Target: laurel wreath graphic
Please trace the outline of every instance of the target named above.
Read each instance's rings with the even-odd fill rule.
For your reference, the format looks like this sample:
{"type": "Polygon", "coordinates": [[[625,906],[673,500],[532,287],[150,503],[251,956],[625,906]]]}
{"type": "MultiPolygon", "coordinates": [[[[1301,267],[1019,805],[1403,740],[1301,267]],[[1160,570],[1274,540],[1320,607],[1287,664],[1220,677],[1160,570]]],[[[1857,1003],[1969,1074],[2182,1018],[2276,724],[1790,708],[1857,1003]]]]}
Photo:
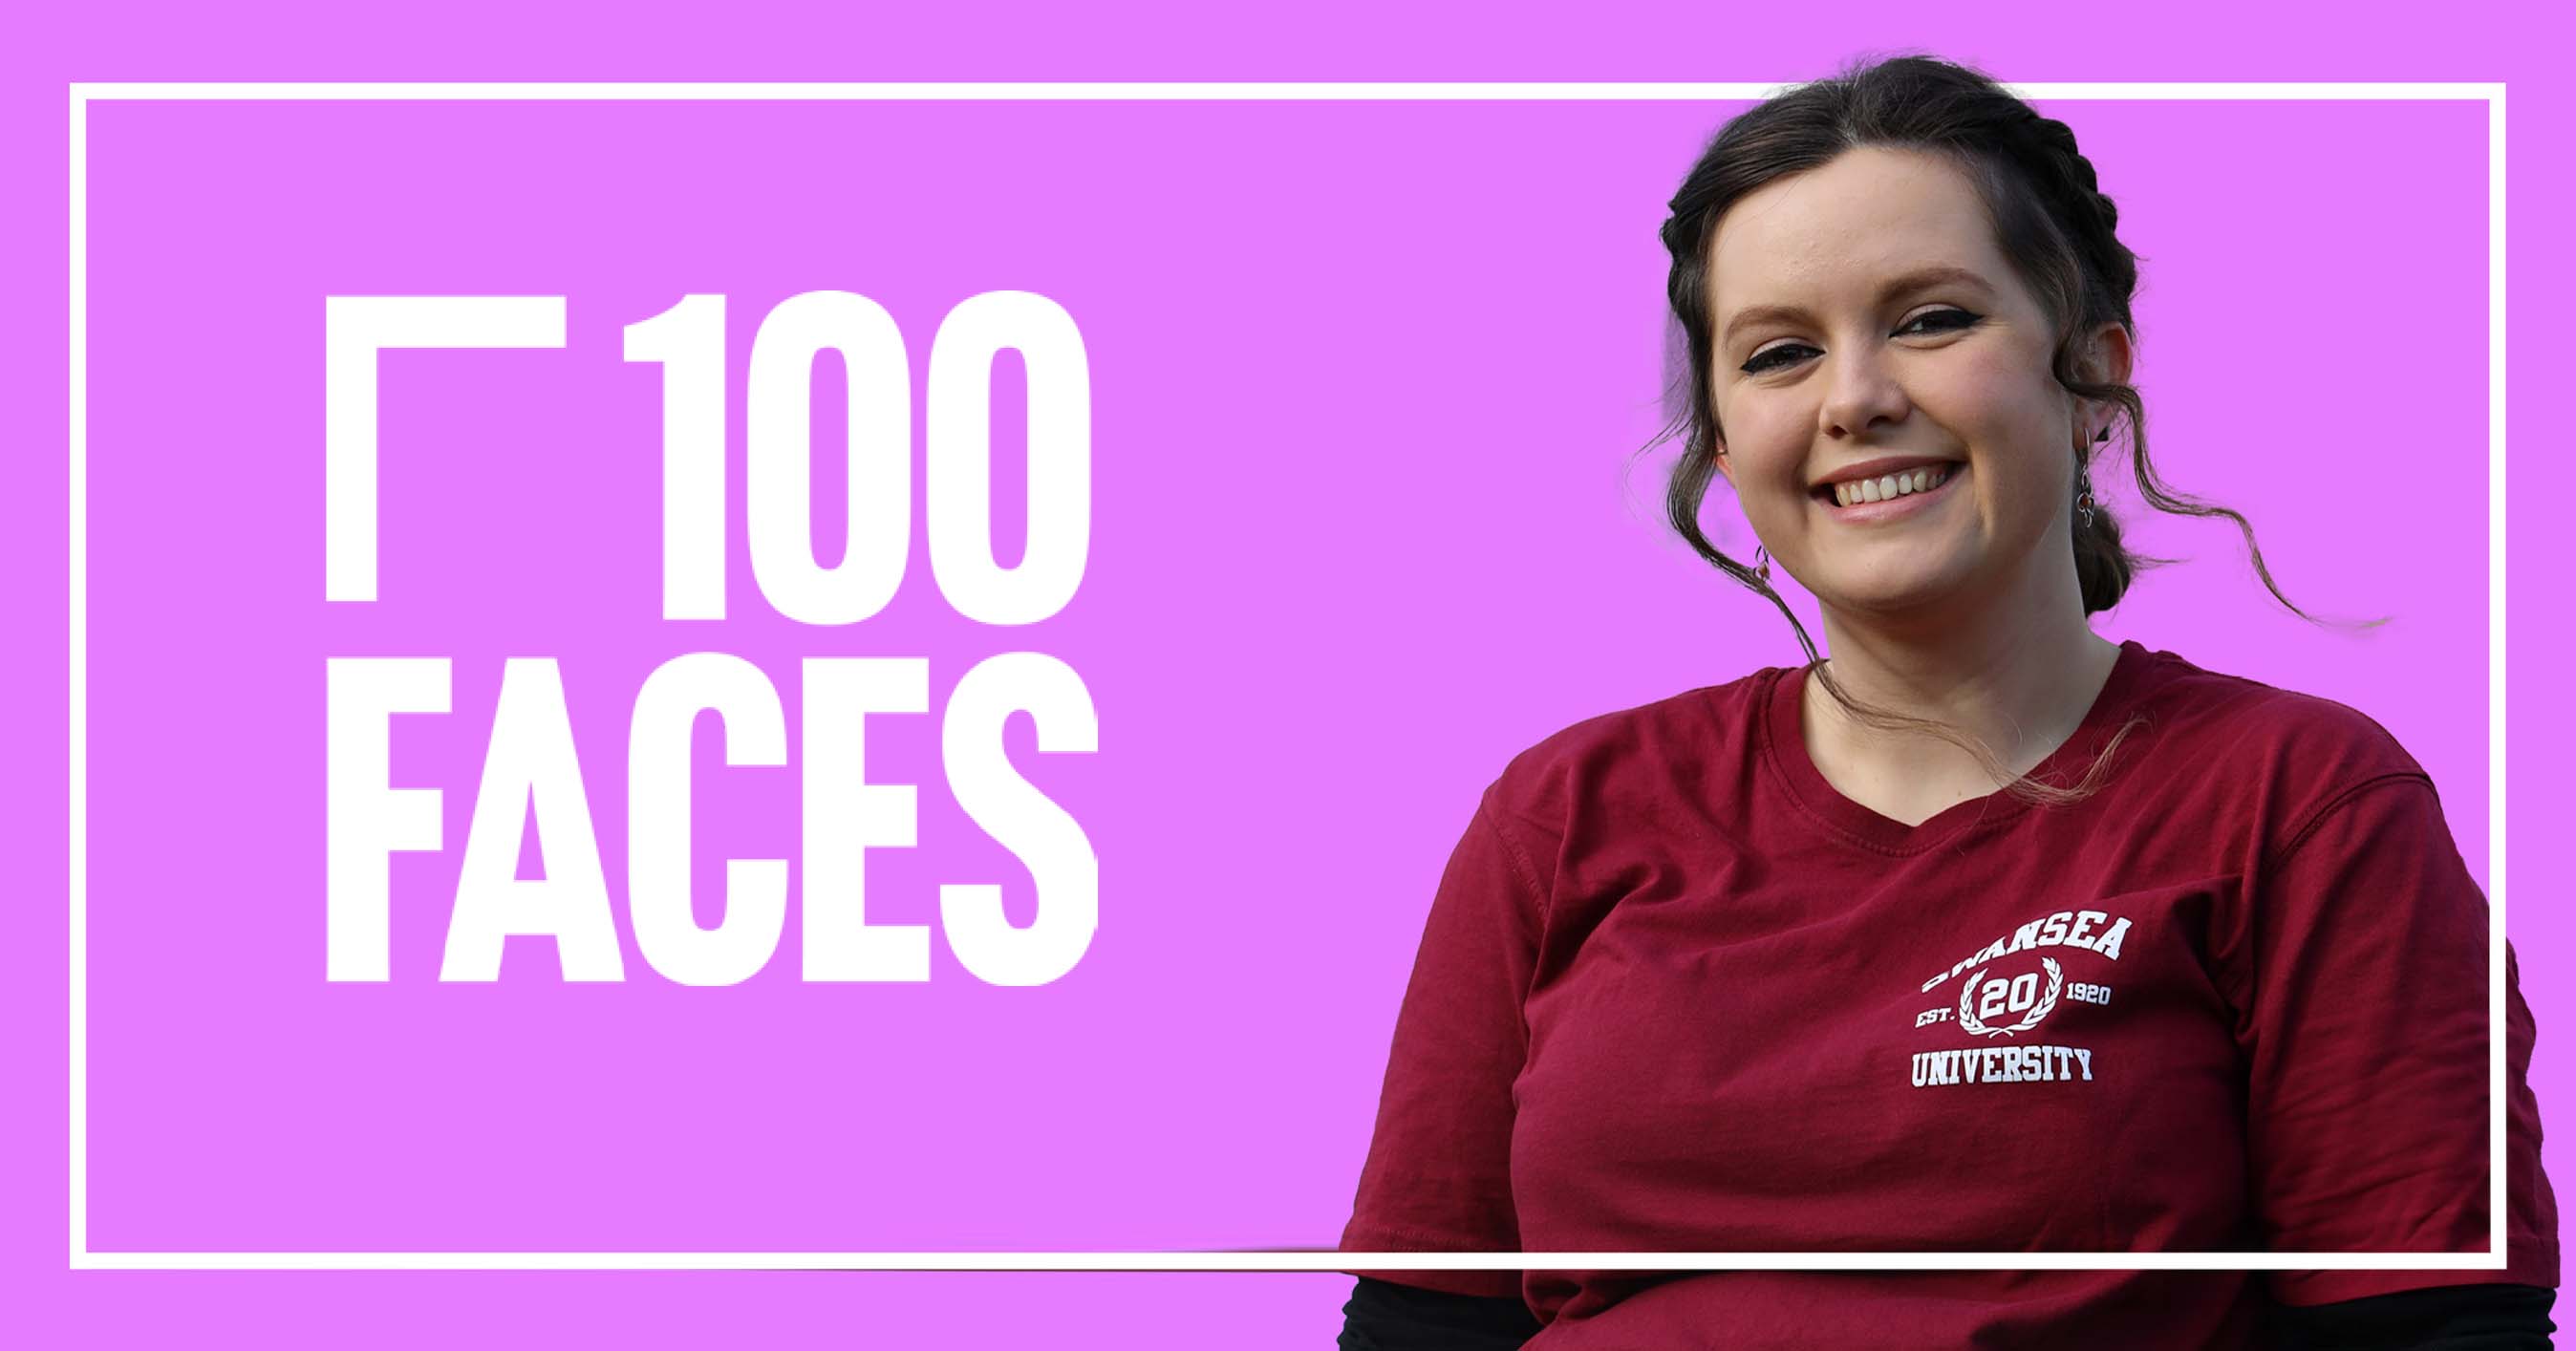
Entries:
{"type": "Polygon", "coordinates": [[[1981,969],[1971,975],[1963,985],[1957,1012],[1959,1026],[1963,1031],[1980,1036],[2017,1033],[2034,1027],[2053,1009],[2062,988],[2062,969],[2053,959],[2044,957],[2042,961],[2047,977],[2045,988],[2036,1003],[2014,1024],[1999,1027],[1984,1023],[1972,1011],[1972,998],[1987,969],[1981,969]]]}

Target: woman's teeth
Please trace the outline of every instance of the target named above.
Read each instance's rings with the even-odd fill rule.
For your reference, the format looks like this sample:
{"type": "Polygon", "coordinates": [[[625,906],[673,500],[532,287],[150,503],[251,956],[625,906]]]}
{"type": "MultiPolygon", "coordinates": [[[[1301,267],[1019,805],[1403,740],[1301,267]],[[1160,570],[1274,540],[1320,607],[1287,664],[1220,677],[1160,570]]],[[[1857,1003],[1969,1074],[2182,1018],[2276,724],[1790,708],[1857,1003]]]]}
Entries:
{"type": "Polygon", "coordinates": [[[1945,481],[1951,468],[1945,464],[1856,482],[1840,482],[1832,485],[1836,504],[1843,506],[1886,500],[1908,494],[1927,491],[1945,481]]]}

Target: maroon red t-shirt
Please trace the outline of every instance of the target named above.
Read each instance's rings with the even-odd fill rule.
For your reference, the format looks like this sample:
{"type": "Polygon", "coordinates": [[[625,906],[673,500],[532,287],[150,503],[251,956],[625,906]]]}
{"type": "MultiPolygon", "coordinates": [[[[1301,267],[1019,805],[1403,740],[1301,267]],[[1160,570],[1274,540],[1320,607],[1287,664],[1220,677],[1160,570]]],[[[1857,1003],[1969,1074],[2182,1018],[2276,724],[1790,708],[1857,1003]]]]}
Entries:
{"type": "MultiPolygon", "coordinates": [[[[2453,843],[2429,776],[2381,726],[2348,706],[2222,674],[2129,641],[2083,726],[2034,773],[2067,786],[2127,726],[2101,793],[2069,808],[2034,808],[2002,793],[1959,804],[1911,828],[1840,795],[1808,759],[1799,720],[1803,671],[1781,667],[1573,725],[1515,757],[1482,797],[1438,885],[1401,1014],[1344,1251],[2479,1251],[2489,1237],[2488,907],[2453,843]]],[[[2559,1281],[2554,1196],[2540,1165],[2538,1108],[2525,1082],[2534,1026],[2518,988],[2508,984],[2508,1268],[2498,1270],[2219,1272],[1363,1272],[1434,1289],[1526,1297],[1546,1348],[1873,1345],[2224,1347],[2248,1346],[2264,1298],[2303,1305],[2441,1284],[2559,1281]]]]}

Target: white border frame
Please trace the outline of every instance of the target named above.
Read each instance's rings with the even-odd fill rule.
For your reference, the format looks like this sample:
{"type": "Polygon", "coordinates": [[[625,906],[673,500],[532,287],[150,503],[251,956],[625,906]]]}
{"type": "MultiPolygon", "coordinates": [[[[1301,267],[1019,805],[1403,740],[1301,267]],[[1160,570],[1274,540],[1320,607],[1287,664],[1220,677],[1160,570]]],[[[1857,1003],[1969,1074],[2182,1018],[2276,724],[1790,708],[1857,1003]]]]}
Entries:
{"type": "Polygon", "coordinates": [[[2502,1270],[2508,1264],[2505,1121],[2506,243],[2505,84],[2501,82],[2043,82],[2009,87],[2027,100],[2278,99],[2482,100],[2488,107],[2490,1252],[2355,1254],[2274,1252],[1374,1253],[1275,1249],[1231,1252],[93,1252],[88,1243],[86,833],[87,106],[92,101],[1525,100],[1761,100],[1788,86],[1749,83],[73,83],[69,85],[69,1264],[74,1270],[752,1270],[750,1269],[1308,1271],[1565,1269],[2502,1270]]]}

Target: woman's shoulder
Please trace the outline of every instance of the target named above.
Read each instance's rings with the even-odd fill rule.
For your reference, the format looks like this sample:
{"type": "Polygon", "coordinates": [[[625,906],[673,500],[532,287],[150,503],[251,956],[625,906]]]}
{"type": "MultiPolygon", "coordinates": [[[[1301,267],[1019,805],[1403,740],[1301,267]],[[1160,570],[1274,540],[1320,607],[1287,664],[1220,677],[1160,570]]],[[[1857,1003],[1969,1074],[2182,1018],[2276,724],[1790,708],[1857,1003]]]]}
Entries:
{"type": "Polygon", "coordinates": [[[2363,709],[2329,696],[2245,675],[2207,669],[2169,651],[2150,651],[2132,713],[2143,714],[2169,746],[2209,772],[2278,776],[2337,790],[2374,778],[2400,774],[2425,775],[2421,764],[2383,723],[2363,709]]]}
{"type": "Polygon", "coordinates": [[[1487,790],[1487,799],[1518,816],[1562,820],[1572,803],[1637,793],[1659,794],[1724,773],[1752,755],[1763,698],[1783,668],[1765,667],[1723,682],[1694,687],[1639,704],[1584,716],[1541,736],[1510,757],[1487,790]]]}

